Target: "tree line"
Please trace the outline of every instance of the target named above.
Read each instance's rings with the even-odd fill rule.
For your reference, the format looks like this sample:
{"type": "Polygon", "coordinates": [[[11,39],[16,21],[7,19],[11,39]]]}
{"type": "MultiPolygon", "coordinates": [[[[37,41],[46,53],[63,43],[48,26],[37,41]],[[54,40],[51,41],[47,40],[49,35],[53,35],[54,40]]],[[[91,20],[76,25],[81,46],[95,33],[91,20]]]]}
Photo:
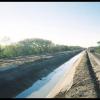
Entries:
{"type": "Polygon", "coordinates": [[[61,45],[55,44],[51,41],[37,38],[35,39],[26,39],[13,44],[8,45],[4,46],[0,45],[0,58],[7,58],[21,56],[29,55],[38,54],[49,53],[53,53],[63,51],[69,51],[82,49],[81,47],[77,46],[71,46],[61,45]]]}
{"type": "Polygon", "coordinates": [[[98,45],[93,47],[89,47],[91,53],[92,52],[100,53],[100,41],[97,42],[98,45]]]}
{"type": "Polygon", "coordinates": [[[100,41],[97,42],[98,46],[97,46],[93,48],[95,52],[100,53],[100,41]]]}

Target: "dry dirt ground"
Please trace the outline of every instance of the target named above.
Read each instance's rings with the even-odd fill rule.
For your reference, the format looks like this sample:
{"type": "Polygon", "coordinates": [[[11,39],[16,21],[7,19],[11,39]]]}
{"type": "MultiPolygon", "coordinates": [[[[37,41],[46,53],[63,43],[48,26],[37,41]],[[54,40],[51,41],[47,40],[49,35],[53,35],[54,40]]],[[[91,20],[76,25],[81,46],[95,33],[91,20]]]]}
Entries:
{"type": "Polygon", "coordinates": [[[5,70],[0,70],[0,98],[6,98],[10,97],[8,98],[14,97],[26,89],[33,85],[33,83],[42,78],[43,77],[47,76],[48,74],[65,62],[75,55],[81,51],[69,52],[58,53],[51,55],[53,57],[50,57],[50,54],[49,57],[35,57],[35,58],[31,56],[29,57],[25,57],[27,58],[23,57],[19,58],[11,59],[8,60],[8,59],[3,60],[2,58],[0,61],[1,65],[0,64],[1,69],[5,66],[2,67],[3,64],[4,66],[4,63],[8,63],[5,67],[4,69],[8,67],[6,66],[13,63],[14,67],[10,68],[12,66],[10,65],[9,67],[10,69],[5,70]]]}
{"type": "Polygon", "coordinates": [[[87,53],[86,53],[78,66],[77,66],[73,81],[73,85],[72,86],[69,90],[62,93],[61,91],[57,96],[54,97],[57,98],[96,98],[98,97],[97,88],[98,88],[95,83],[96,83],[96,80],[92,70],[92,68],[89,60],[88,57],[87,53]]]}

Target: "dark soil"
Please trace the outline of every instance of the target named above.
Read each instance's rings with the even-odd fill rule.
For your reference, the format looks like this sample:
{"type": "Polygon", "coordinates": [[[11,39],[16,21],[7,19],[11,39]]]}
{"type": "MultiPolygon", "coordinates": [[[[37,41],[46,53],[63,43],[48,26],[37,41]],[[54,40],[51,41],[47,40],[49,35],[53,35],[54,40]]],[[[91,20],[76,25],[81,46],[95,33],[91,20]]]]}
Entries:
{"type": "Polygon", "coordinates": [[[14,97],[23,91],[31,86],[35,82],[43,77],[47,76],[47,75],[62,64],[68,60],[72,57],[79,53],[81,51],[76,51],[78,52],[70,52],[58,53],[52,56],[54,57],[50,58],[44,58],[34,61],[30,62],[26,62],[23,64],[18,66],[18,67],[7,70],[0,72],[0,98],[9,98],[14,97]]]}

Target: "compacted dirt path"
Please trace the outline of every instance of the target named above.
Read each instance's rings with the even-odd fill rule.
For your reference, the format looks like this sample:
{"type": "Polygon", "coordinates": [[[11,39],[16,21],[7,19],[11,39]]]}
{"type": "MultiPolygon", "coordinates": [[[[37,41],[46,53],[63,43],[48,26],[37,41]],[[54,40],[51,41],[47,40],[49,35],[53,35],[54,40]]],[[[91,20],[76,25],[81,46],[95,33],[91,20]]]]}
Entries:
{"type": "Polygon", "coordinates": [[[73,81],[73,85],[72,86],[69,90],[62,93],[61,91],[55,98],[96,98],[98,97],[97,88],[98,88],[96,84],[96,80],[95,75],[92,69],[92,66],[91,66],[89,58],[87,52],[86,52],[83,58],[78,66],[77,66],[73,81]]]}

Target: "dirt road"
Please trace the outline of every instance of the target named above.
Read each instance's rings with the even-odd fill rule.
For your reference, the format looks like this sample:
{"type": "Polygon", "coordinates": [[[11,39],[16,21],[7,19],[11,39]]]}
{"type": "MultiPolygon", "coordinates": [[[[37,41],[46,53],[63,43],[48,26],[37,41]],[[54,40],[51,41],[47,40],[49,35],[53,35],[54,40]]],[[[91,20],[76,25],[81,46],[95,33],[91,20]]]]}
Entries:
{"type": "Polygon", "coordinates": [[[73,81],[73,85],[72,86],[68,91],[64,91],[63,94],[61,91],[58,95],[57,94],[55,98],[100,98],[100,84],[99,86],[97,80],[96,75],[96,73],[95,75],[92,65],[91,67],[91,63],[90,61],[87,53],[86,53],[83,58],[79,65],[80,66],[77,66],[73,81]]]}

